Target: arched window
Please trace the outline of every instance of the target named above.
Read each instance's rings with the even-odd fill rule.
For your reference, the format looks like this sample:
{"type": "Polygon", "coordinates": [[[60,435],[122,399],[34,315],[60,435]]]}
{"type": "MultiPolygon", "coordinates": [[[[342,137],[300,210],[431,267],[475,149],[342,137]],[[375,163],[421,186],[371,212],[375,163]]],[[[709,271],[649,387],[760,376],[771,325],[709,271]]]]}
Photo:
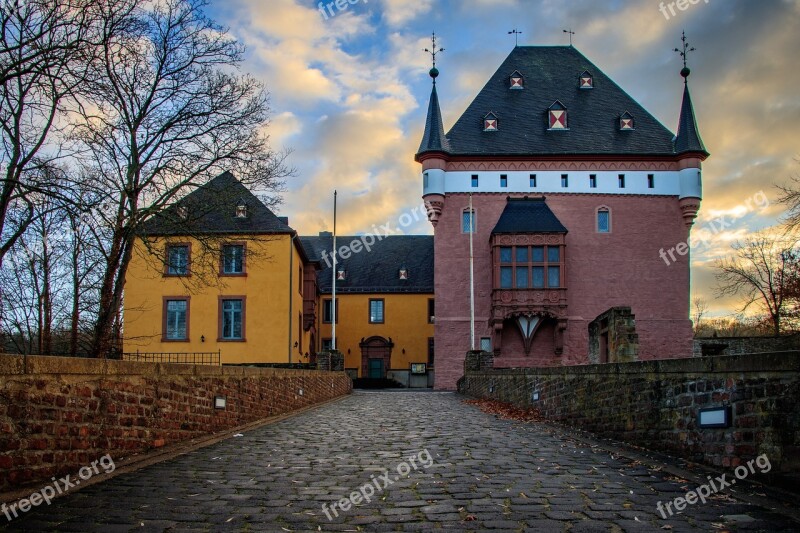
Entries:
{"type": "Polygon", "coordinates": [[[609,208],[604,206],[600,206],[596,211],[596,231],[599,233],[611,233],[611,213],[609,208]]]}
{"type": "Polygon", "coordinates": [[[470,210],[469,208],[465,208],[462,213],[462,233],[476,233],[476,219],[475,210],[470,210]]]}

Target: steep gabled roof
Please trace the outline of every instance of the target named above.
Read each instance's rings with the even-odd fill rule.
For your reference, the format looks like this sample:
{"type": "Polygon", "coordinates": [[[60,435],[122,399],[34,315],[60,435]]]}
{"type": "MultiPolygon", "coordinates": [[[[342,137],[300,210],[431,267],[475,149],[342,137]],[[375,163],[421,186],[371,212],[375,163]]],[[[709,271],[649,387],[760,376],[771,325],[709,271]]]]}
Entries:
{"type": "Polygon", "coordinates": [[[684,87],[683,97],[678,129],[678,133],[675,139],[675,149],[676,153],[696,152],[708,155],[701,138],[698,129],[687,82],[684,87]]]}
{"type": "Polygon", "coordinates": [[[544,198],[508,198],[506,206],[491,234],[510,233],[567,233],[568,231],[547,205],[544,198]]]}
{"type": "Polygon", "coordinates": [[[453,155],[674,155],[673,134],[581,53],[571,46],[519,46],[513,50],[447,134],[448,152],[453,155]],[[548,131],[547,109],[555,101],[561,102],[568,111],[569,131],[548,131]],[[504,118],[500,131],[487,134],[481,130],[481,119],[489,110],[504,118]],[[619,132],[618,121],[620,114],[627,110],[636,117],[636,132],[619,132]],[[509,90],[509,75],[518,70],[525,78],[525,89],[509,90]],[[579,90],[579,76],[586,70],[592,72],[594,89],[579,90]]]}
{"type": "Polygon", "coordinates": [[[230,172],[224,172],[144,223],[139,233],[152,236],[167,235],[208,234],[291,234],[295,231],[280,219],[230,172]],[[237,206],[243,202],[248,210],[245,217],[236,217],[237,206]],[[178,215],[180,207],[186,208],[186,219],[178,215]]]}
{"type": "MultiPolygon", "coordinates": [[[[337,293],[434,293],[434,260],[432,236],[402,235],[383,237],[372,245],[370,251],[363,249],[347,258],[338,260],[337,267],[342,268],[346,271],[346,280],[337,281],[337,293]],[[409,276],[407,280],[401,280],[398,273],[402,266],[408,270],[409,276]]],[[[321,263],[322,269],[318,275],[318,286],[321,293],[331,294],[332,261],[329,256],[332,249],[332,235],[300,237],[300,239],[311,260],[321,263]]],[[[349,246],[351,242],[363,240],[361,236],[337,236],[337,247],[349,246]]]]}

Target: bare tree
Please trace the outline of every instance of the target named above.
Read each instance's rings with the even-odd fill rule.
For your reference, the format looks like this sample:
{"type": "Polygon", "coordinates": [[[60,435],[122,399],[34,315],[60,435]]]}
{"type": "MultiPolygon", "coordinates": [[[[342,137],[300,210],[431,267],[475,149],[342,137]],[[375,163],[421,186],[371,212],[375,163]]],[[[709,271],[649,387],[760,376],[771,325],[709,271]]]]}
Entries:
{"type": "Polygon", "coordinates": [[[693,298],[693,314],[692,316],[694,332],[694,336],[699,336],[706,327],[702,321],[708,309],[708,305],[707,301],[699,297],[693,298]]]}
{"type": "Polygon", "coordinates": [[[232,170],[240,180],[261,190],[276,190],[287,173],[282,155],[270,151],[263,129],[268,123],[268,99],[263,86],[251,77],[238,75],[233,69],[241,62],[243,47],[203,14],[204,3],[193,0],[159,0],[137,8],[130,14],[135,30],[103,36],[102,68],[86,87],[90,93],[75,135],[87,152],[86,170],[94,176],[100,209],[94,212],[101,224],[104,263],[93,350],[101,358],[114,347],[114,326],[121,309],[126,272],[133,253],[136,236],[143,223],[173,202],[223,170],[232,170]]]}
{"type": "Polygon", "coordinates": [[[718,260],[715,267],[718,271],[716,276],[718,283],[717,291],[719,295],[741,295],[744,299],[742,312],[754,304],[767,316],[772,327],[772,333],[777,336],[781,334],[783,320],[792,316],[797,299],[792,289],[797,286],[796,278],[800,256],[795,239],[776,239],[762,232],[732,246],[734,251],[733,256],[718,260]]]}

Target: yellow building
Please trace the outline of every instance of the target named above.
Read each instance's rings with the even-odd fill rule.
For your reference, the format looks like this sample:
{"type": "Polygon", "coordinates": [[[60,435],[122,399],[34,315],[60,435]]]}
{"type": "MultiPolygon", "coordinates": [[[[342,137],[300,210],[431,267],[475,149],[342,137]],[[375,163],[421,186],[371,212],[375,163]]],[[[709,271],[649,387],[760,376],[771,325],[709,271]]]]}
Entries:
{"type": "MultiPolygon", "coordinates": [[[[336,348],[345,355],[345,367],[353,377],[392,378],[407,386],[425,387],[432,383],[434,362],[433,237],[429,236],[337,236],[336,295],[336,348]]],[[[333,246],[331,233],[323,232],[317,237],[302,237],[303,246],[313,261],[319,263],[318,286],[321,310],[317,317],[320,349],[330,349],[333,338],[332,278],[333,274],[331,254],[333,246]]]]}
{"type": "Polygon", "coordinates": [[[124,314],[124,352],[197,354],[219,352],[222,363],[290,363],[307,362],[316,348],[316,266],[309,261],[295,232],[285,220],[276,216],[231,174],[226,172],[195,191],[147,223],[137,241],[126,279],[124,314]]]}

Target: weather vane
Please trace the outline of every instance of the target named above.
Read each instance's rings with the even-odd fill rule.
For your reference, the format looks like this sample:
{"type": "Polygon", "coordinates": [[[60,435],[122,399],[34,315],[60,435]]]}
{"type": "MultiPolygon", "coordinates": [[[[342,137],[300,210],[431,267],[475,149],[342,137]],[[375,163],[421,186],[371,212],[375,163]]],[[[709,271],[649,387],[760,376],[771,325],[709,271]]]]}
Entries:
{"type": "Polygon", "coordinates": [[[682,31],[682,35],[681,39],[682,43],[682,49],[676,48],[673,50],[681,56],[684,65],[681,71],[681,75],[685,80],[691,72],[687,65],[687,56],[689,52],[696,51],[696,48],[690,46],[686,38],[685,31],[682,31]]]}
{"type": "Polygon", "coordinates": [[[508,32],[508,34],[514,34],[515,38],[515,47],[519,46],[518,45],[518,35],[522,34],[522,32],[517,30],[516,28],[511,31],[508,32]]]}
{"type": "Polygon", "coordinates": [[[430,53],[432,57],[432,65],[435,70],[436,64],[436,54],[445,51],[444,48],[438,48],[437,50],[436,43],[435,31],[432,35],[432,49],[425,48],[424,51],[430,53]]]}
{"type": "Polygon", "coordinates": [[[564,28],[563,32],[569,34],[570,47],[571,45],[572,47],[572,36],[575,35],[575,32],[571,30],[571,27],[569,30],[565,29],[564,28]]]}

